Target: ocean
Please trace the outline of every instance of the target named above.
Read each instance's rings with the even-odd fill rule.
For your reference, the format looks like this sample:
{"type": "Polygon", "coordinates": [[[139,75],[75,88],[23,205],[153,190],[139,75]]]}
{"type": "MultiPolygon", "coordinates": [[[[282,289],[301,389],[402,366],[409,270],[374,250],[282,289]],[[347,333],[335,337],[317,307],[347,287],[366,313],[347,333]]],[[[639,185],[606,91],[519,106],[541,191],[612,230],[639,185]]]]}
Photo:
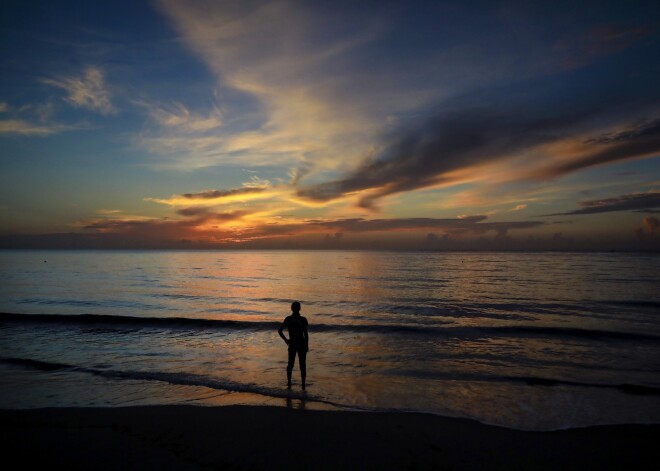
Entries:
{"type": "Polygon", "coordinates": [[[660,423],[660,254],[593,253],[459,253],[328,251],[0,251],[0,408],[19,408],[194,404],[205,406],[237,404],[273,405],[296,408],[377,411],[411,411],[465,418],[521,430],[553,430],[601,424],[660,423]],[[295,300],[302,302],[302,313],[309,321],[308,388],[302,392],[297,363],[290,391],[286,385],[287,349],[276,331],[295,300]]]}

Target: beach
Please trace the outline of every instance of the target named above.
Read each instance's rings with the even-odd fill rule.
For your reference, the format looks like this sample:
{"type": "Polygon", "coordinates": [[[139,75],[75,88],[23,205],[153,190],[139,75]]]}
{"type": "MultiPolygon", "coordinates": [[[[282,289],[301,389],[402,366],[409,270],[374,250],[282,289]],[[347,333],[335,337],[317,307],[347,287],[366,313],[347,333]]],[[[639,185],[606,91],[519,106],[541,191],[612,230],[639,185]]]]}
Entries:
{"type": "Polygon", "coordinates": [[[624,425],[600,426],[552,432],[525,432],[481,424],[470,420],[415,413],[369,413],[345,411],[313,411],[271,407],[247,406],[210,407],[188,406],[154,406],[115,408],[55,408],[0,411],[5,459],[27,468],[38,465],[61,466],[72,469],[367,469],[655,469],[660,456],[657,440],[660,425],[624,425]]]}

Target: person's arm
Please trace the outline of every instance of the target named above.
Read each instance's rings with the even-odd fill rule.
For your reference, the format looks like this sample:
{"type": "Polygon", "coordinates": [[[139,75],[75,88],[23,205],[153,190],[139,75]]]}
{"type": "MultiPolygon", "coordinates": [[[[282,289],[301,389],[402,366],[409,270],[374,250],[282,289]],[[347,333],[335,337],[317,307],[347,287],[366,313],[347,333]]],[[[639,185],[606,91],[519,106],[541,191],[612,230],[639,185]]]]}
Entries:
{"type": "Polygon", "coordinates": [[[289,343],[289,339],[287,339],[283,332],[283,331],[286,326],[286,318],[282,323],[278,331],[279,334],[282,339],[283,339],[288,346],[289,343]]]}

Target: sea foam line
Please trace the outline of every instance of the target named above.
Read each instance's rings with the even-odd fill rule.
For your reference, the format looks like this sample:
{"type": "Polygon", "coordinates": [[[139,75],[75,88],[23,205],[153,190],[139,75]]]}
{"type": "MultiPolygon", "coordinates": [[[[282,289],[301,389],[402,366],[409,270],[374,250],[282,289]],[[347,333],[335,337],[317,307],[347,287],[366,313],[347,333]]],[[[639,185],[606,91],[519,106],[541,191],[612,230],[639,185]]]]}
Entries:
{"type": "MultiPolygon", "coordinates": [[[[342,408],[349,408],[356,409],[356,407],[338,403],[322,398],[305,394],[301,396],[291,391],[259,385],[252,383],[242,383],[225,379],[221,380],[197,374],[176,372],[130,371],[91,368],[73,365],[22,358],[0,358],[0,363],[20,366],[45,372],[58,371],[66,371],[86,373],[107,378],[152,381],[160,381],[176,385],[199,386],[225,391],[251,393],[278,398],[301,398],[342,408]]],[[[441,378],[450,381],[494,382],[507,383],[520,383],[532,386],[542,386],[546,387],[563,386],[616,389],[626,394],[643,395],[660,395],[660,387],[622,383],[618,384],[591,383],[559,379],[527,376],[464,375],[458,374],[451,374],[441,378]]]]}
{"type": "MultiPolygon", "coordinates": [[[[323,332],[384,333],[402,335],[418,335],[463,338],[515,337],[583,338],[597,340],[659,341],[660,335],[649,333],[625,332],[564,327],[534,326],[529,325],[507,326],[460,327],[452,326],[434,326],[410,323],[406,324],[314,324],[310,325],[310,331],[323,332]]],[[[275,331],[280,327],[280,321],[252,321],[222,320],[176,317],[142,317],[87,314],[76,315],[64,314],[22,314],[0,313],[0,323],[38,323],[54,325],[99,326],[119,328],[149,328],[241,330],[264,331],[275,331]]]]}

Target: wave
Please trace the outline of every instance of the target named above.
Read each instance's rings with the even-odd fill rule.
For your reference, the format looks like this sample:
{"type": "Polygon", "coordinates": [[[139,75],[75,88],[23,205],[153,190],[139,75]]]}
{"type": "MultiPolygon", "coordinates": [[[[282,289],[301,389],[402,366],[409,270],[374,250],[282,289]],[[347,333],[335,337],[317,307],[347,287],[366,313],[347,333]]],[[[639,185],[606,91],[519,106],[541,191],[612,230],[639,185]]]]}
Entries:
{"type": "MultiPolygon", "coordinates": [[[[432,326],[412,324],[314,324],[309,327],[311,332],[323,332],[378,333],[398,335],[414,335],[451,338],[533,337],[552,338],[575,338],[597,340],[660,341],[660,335],[649,333],[627,332],[576,328],[522,325],[518,326],[459,327],[453,326],[432,326]]],[[[281,325],[279,321],[217,320],[198,318],[170,317],[144,317],[86,314],[79,315],[61,314],[24,314],[0,313],[0,323],[35,323],[57,325],[98,326],[128,329],[145,328],[242,330],[259,331],[275,331],[281,325]]]]}
{"type": "Polygon", "coordinates": [[[72,365],[28,359],[18,358],[0,358],[0,362],[13,365],[21,366],[32,369],[36,369],[42,371],[54,371],[64,369],[70,369],[74,368],[72,365]]]}
{"type": "Polygon", "coordinates": [[[528,376],[492,375],[481,373],[477,374],[432,372],[414,371],[404,371],[400,374],[410,374],[417,375],[437,380],[454,381],[463,381],[486,382],[523,384],[531,386],[544,386],[548,387],[557,386],[563,386],[616,389],[627,394],[644,395],[660,395],[660,387],[654,386],[631,384],[625,383],[617,384],[595,383],[544,377],[528,376]]]}
{"type": "Polygon", "coordinates": [[[298,393],[290,390],[270,387],[249,383],[243,383],[222,379],[216,379],[201,375],[189,373],[180,373],[145,371],[128,371],[92,368],[20,358],[0,358],[0,363],[20,366],[30,369],[34,369],[46,372],[67,370],[71,372],[83,373],[118,380],[129,380],[154,381],[165,382],[173,385],[196,386],[231,392],[248,393],[277,398],[294,399],[303,399],[307,401],[321,403],[340,408],[356,410],[374,410],[350,405],[345,405],[306,393],[298,393]]]}
{"type": "MultiPolygon", "coordinates": [[[[222,379],[211,378],[207,376],[192,373],[147,371],[128,371],[92,368],[23,358],[0,358],[0,363],[15,365],[46,372],[66,370],[121,380],[160,381],[175,385],[199,386],[224,391],[252,393],[271,397],[286,398],[301,397],[292,391],[250,383],[243,383],[222,379]]],[[[653,396],[660,396],[660,387],[634,384],[613,384],[591,383],[560,379],[526,376],[502,376],[475,374],[435,373],[431,375],[434,379],[453,381],[464,381],[514,383],[545,387],[562,386],[615,389],[627,394],[653,396]]],[[[330,401],[323,398],[305,394],[305,399],[338,407],[355,409],[355,407],[330,401]]]]}
{"type": "Polygon", "coordinates": [[[0,313],[0,322],[37,323],[64,325],[114,326],[120,328],[150,328],[200,328],[238,330],[244,329],[249,330],[277,330],[281,322],[251,321],[217,320],[198,318],[168,317],[142,317],[111,315],[83,314],[79,315],[63,314],[24,314],[0,313]]]}
{"type": "Polygon", "coordinates": [[[643,300],[629,300],[625,301],[601,301],[600,304],[608,304],[618,306],[641,307],[656,308],[660,308],[660,302],[643,300]]]}

